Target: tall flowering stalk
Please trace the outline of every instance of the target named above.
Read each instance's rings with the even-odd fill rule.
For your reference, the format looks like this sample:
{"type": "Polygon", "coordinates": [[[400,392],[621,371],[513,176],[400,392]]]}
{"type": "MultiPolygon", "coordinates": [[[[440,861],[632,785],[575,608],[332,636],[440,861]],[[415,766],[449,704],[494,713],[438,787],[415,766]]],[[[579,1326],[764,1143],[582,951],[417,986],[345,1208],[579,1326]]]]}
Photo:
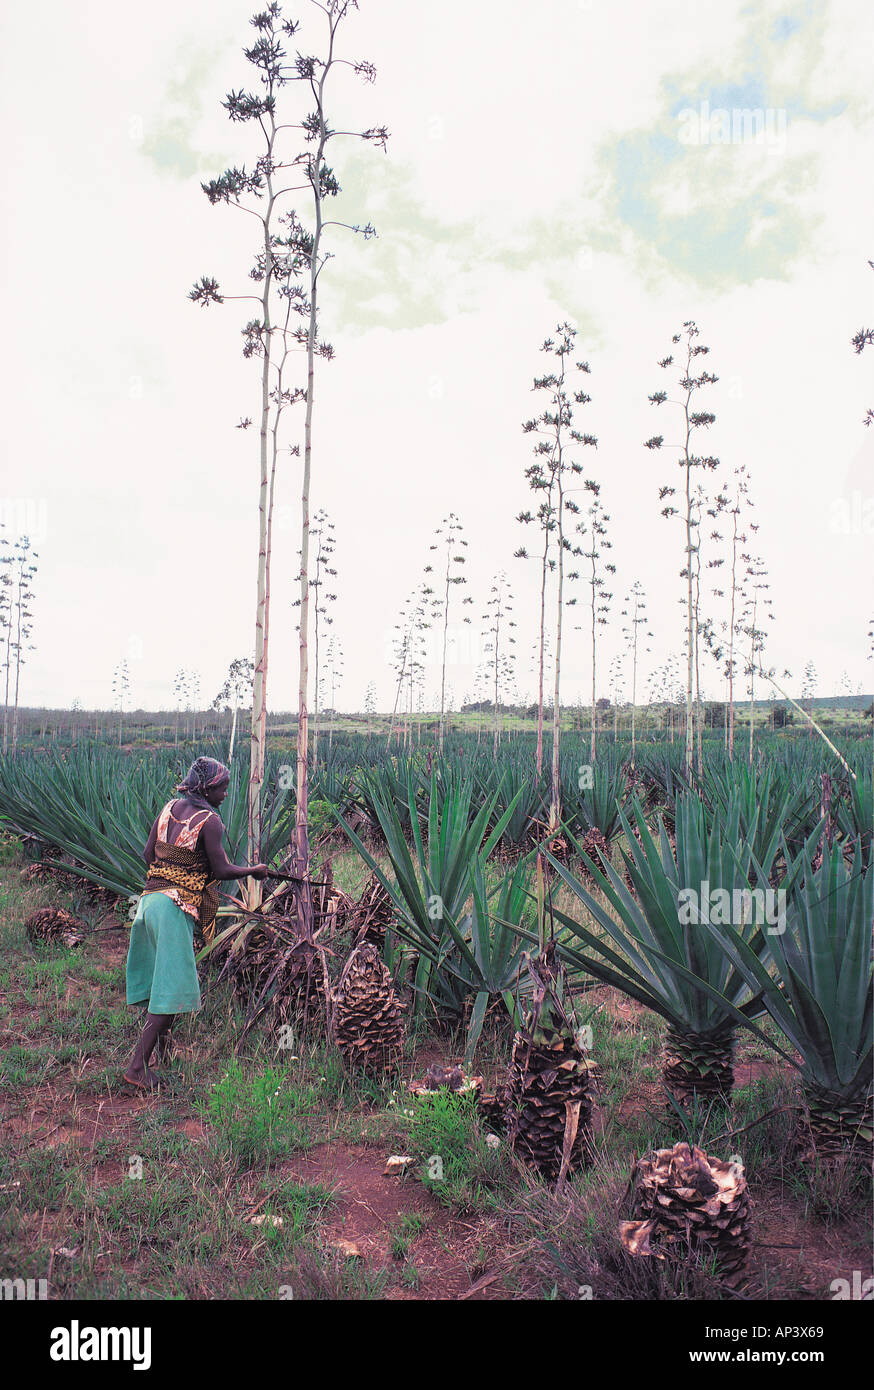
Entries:
{"type": "MultiPolygon", "coordinates": [[[[278,2],[251,18],[257,41],[243,53],[258,73],[261,92],[231,91],[223,104],[233,122],[256,124],[263,140],[262,151],[251,169],[233,167],[203,188],[211,202],[235,207],[258,220],[260,245],[249,277],[263,288],[260,296],[223,296],[216,281],[204,276],[189,297],[199,304],[221,303],[226,298],[255,299],[260,314],[244,328],[244,355],[261,357],[259,504],[259,543],[248,822],[248,853],[251,860],[261,851],[261,797],[265,761],[273,509],[282,417],[287,407],[301,400],[305,405],[303,463],[300,494],[301,538],[296,823],[292,856],[297,872],[305,877],[309,863],[308,816],[308,682],[310,501],[316,357],[330,360],[335,352],[318,332],[318,288],[321,273],[330,255],[323,241],[329,227],[342,227],[370,238],[375,229],[325,219],[326,204],[342,190],[325,156],[329,142],[336,137],[355,136],[385,149],[387,132],[384,126],[357,132],[332,129],[326,113],[325,92],[332,70],[345,66],[369,82],[376,77],[372,63],[339,58],[336,47],[338,29],[358,0],[310,0],[327,22],[326,56],[298,52],[289,60],[284,43],[296,36],[301,23],[284,19],[278,2]],[[278,99],[283,89],[298,82],[312,107],[299,121],[278,121],[278,99]],[[306,362],[306,387],[288,385],[292,354],[303,351],[306,362]],[[308,229],[286,198],[300,192],[310,197],[312,223],[308,229]],[[298,131],[305,147],[296,154],[285,151],[287,132],[298,131]]],[[[304,935],[312,936],[312,904],[310,891],[304,887],[299,908],[304,935]]],[[[260,902],[260,885],[250,880],[248,894],[250,907],[260,902]]],[[[298,455],[298,444],[287,450],[298,455]]]]}
{"type": "MultiPolygon", "coordinates": [[[[578,446],[598,447],[595,436],[578,431],[574,425],[574,407],[589,405],[591,398],[586,391],[571,384],[573,370],[585,376],[591,372],[588,363],[574,360],[577,332],[567,321],[557,326],[556,337],[545,340],[541,351],[555,359],[554,369],[534,379],[533,390],[547,394],[547,404],[541,413],[523,424],[524,432],[540,435],[534,447],[535,460],[525,472],[529,487],[541,498],[536,515],[543,533],[541,571],[540,668],[538,702],[538,772],[542,765],[543,683],[546,619],[546,588],[549,572],[555,572],[554,646],[550,831],[556,831],[561,817],[560,746],[560,688],[565,569],[567,553],[578,555],[582,552],[568,538],[565,531],[566,513],[579,515],[580,509],[568,492],[568,475],[582,475],[583,469],[574,452],[578,446]]],[[[527,510],[516,518],[525,525],[533,521],[536,516],[527,510]]],[[[520,558],[529,558],[524,546],[514,553],[520,558]]]]}
{"type": "Polygon", "coordinates": [[[516,640],[513,634],[516,624],[512,617],[513,609],[513,598],[506,573],[501,571],[494,580],[483,616],[484,630],[484,650],[488,657],[488,665],[493,693],[493,751],[496,756],[500,740],[500,714],[501,696],[509,694],[513,690],[515,675],[515,654],[513,650],[516,640]]]}
{"type": "MultiPolygon", "coordinates": [[[[712,456],[695,454],[692,447],[693,437],[698,430],[708,428],[717,419],[712,412],[695,410],[693,404],[699,392],[719,379],[705,370],[695,376],[697,359],[709,353],[709,348],[697,342],[699,331],[694,321],[685,321],[682,333],[673,335],[672,344],[682,345],[678,397],[669,402],[682,410],[682,429],[679,443],[670,447],[679,447],[678,465],[683,471],[683,511],[669,503],[661,511],[666,518],[681,515],[685,532],[685,564],[679,575],[686,580],[686,654],[687,660],[686,705],[685,766],[687,776],[692,776],[695,726],[693,701],[698,635],[695,599],[695,554],[699,541],[696,524],[696,506],[693,478],[694,470],[716,470],[720,461],[712,456]]],[[[657,391],[649,397],[649,402],[659,407],[670,400],[666,391],[657,391]]],[[[658,434],[644,442],[649,450],[661,450],[665,438],[658,434]]],[[[659,489],[660,500],[676,495],[678,489],[667,484],[659,489]]],[[[675,365],[672,353],[657,364],[665,371],[675,365]]]]}
{"type": "Polygon", "coordinates": [[[597,652],[598,629],[606,626],[613,592],[607,589],[607,576],[615,575],[616,566],[605,559],[605,552],[612,549],[612,542],[608,539],[607,524],[610,520],[600,499],[600,485],[590,480],[584,485],[593,497],[584,519],[580,518],[576,531],[588,537],[588,548],[584,545],[579,548],[581,556],[588,561],[587,583],[590,589],[589,607],[592,652],[591,693],[590,760],[594,764],[596,756],[597,709],[596,704],[597,652]]]}
{"type": "MultiPolygon", "coordinates": [[[[469,544],[462,534],[463,528],[462,523],[454,512],[450,512],[435,532],[435,541],[430,547],[431,552],[438,552],[440,556],[440,573],[435,573],[435,565],[425,566],[425,574],[435,574],[435,584],[439,582],[440,588],[435,593],[432,613],[434,621],[440,624],[441,634],[441,680],[438,742],[440,751],[443,751],[446,707],[446,672],[452,588],[467,584],[466,576],[460,572],[466,561],[463,551],[469,544]]],[[[461,605],[471,605],[474,600],[470,597],[464,597],[461,605]]],[[[470,625],[471,619],[465,614],[462,622],[470,625]]]]}
{"type": "Polygon", "coordinates": [[[643,587],[639,580],[635,580],[626,597],[622,615],[626,620],[623,631],[627,651],[632,655],[631,702],[631,769],[634,770],[636,753],[636,700],[640,644],[653,636],[647,626],[646,599],[643,587]]]}

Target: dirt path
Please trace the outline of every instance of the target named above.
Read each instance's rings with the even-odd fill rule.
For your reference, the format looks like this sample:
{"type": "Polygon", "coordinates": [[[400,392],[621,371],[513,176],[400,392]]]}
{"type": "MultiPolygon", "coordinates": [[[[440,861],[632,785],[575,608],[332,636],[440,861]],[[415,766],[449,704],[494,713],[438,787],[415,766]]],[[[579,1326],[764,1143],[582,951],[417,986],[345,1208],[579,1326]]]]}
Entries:
{"type": "MultiPolygon", "coordinates": [[[[494,1229],[487,1219],[469,1221],[447,1213],[413,1175],[385,1175],[385,1157],[380,1151],[365,1145],[323,1144],[282,1164],[285,1175],[307,1183],[319,1183],[333,1191],[335,1200],[319,1230],[327,1245],[342,1242],[374,1269],[389,1265],[394,1258],[415,1267],[419,1280],[418,1289],[398,1287],[387,1290],[386,1299],[452,1300],[466,1294],[484,1273],[494,1241],[494,1229]],[[392,1235],[399,1232],[404,1217],[418,1218],[420,1229],[411,1235],[405,1255],[393,1254],[392,1235]]],[[[472,1298],[488,1297],[488,1291],[471,1294],[472,1298]]]]}

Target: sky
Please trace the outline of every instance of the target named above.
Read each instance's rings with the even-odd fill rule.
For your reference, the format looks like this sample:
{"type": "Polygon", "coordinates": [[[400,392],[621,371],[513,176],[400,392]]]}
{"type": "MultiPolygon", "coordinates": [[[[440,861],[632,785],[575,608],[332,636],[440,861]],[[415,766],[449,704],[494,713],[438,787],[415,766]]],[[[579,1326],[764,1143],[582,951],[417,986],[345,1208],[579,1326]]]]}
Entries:
{"type": "MultiPolygon", "coordinates": [[[[389,128],[387,151],[348,137],[329,147],[342,192],[331,214],[345,223],[376,226],[375,240],[335,227],[321,284],[321,331],[337,355],[318,366],[314,399],[312,513],[324,507],[336,527],[333,634],[344,653],[336,706],[360,711],[371,681],[381,710],[395,703],[391,640],[404,601],[421,580],[436,526],[452,511],[464,524],[468,607],[454,609],[448,681],[455,707],[471,695],[484,653],[481,621],[496,574],[506,570],[514,594],[518,693],[533,696],[538,606],[537,567],[512,556],[536,538],[519,525],[533,443],[521,426],[542,405],[531,384],[544,370],[543,340],[568,321],[591,371],[578,425],[599,440],[582,460],[602,488],[615,566],[611,615],[598,644],[598,696],[607,695],[609,662],[624,650],[622,602],[635,579],[644,586],[651,637],[639,686],[683,644],[682,530],[660,515],[659,486],[677,481],[678,408],[647,401],[669,383],[658,366],[685,321],[695,320],[718,382],[700,402],[718,418],[701,441],[727,474],[747,466],[774,611],[764,658],[796,697],[810,661],[820,696],[874,685],[870,643],[874,541],[874,430],[862,423],[874,400],[874,348],[856,356],[850,339],[874,320],[870,6],[866,1],[544,0],[540,3],[364,0],[341,27],[340,54],[376,64],[373,85],[341,67],[331,74],[326,104],[334,129],[389,128]],[[660,455],[642,446],[655,432],[667,440],[660,455]]],[[[127,660],[134,708],[172,708],[177,670],[197,671],[203,705],[217,693],[231,660],[253,652],[257,561],[258,436],[236,426],[259,411],[259,366],[241,355],[245,302],[198,308],[187,295],[201,275],[215,276],[226,295],[245,294],[259,228],[254,218],[207,201],[200,184],[261,153],[254,128],[230,122],[220,103],[229,90],[252,86],[250,8],[237,0],[155,0],[147,7],[49,1],[40,8],[38,70],[32,14],[7,6],[1,22],[6,163],[3,183],[5,432],[0,514],[7,538],[27,530],[38,553],[32,644],[21,678],[24,705],[112,707],[114,670],[127,660]]],[[[296,706],[300,461],[287,451],[278,476],[268,702],[273,710],[296,706]]],[[[561,698],[573,704],[590,690],[592,654],[580,607],[566,611],[561,698]]],[[[316,4],[304,0],[283,12],[303,22],[292,48],[321,52],[327,24],[316,4]]],[[[433,709],[440,673],[435,642],[430,643],[424,704],[433,709]]],[[[701,684],[712,699],[725,693],[718,666],[704,658],[701,684]]],[[[295,84],[282,95],[289,122],[309,108],[295,84]]],[[[302,442],[303,410],[287,413],[287,446],[302,442]]],[[[707,600],[716,623],[727,616],[722,600],[707,600]]]]}

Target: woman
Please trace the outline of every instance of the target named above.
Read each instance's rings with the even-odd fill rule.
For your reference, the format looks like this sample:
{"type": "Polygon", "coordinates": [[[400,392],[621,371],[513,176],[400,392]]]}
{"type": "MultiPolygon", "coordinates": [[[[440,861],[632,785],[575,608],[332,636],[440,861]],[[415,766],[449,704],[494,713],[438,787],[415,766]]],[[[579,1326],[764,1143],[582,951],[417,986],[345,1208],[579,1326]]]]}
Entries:
{"type": "Polygon", "coordinates": [[[230,864],[222,844],[223,824],[217,810],[227,794],[230,778],[229,769],[214,759],[199,756],[176,791],[183,796],[166,804],[152,826],[143,855],[149,873],[132,927],[127,964],[127,1003],[146,1007],[145,1026],[123,1079],[131,1085],[151,1090],[159,1079],[148,1063],[157,1043],[163,1061],[169,1054],[169,1030],[177,1014],[196,1011],[200,1006],[200,992],[193,947],[195,925],[207,941],[212,939],[218,903],[218,882],[246,877],[265,878],[269,869],[263,862],[252,866],[230,864]]]}

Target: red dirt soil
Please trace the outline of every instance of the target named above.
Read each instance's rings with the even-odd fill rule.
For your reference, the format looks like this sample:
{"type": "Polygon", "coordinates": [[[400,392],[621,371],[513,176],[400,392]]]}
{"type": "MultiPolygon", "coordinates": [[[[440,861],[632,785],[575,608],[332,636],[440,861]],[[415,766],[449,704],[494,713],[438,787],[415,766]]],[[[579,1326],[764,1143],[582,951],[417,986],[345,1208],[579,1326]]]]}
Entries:
{"type": "Polygon", "coordinates": [[[488,1259],[484,1251],[494,1242],[494,1232],[488,1220],[467,1221],[442,1209],[413,1174],[384,1176],[386,1154],[366,1145],[323,1144],[282,1164],[284,1175],[309,1184],[320,1183],[335,1193],[335,1200],[320,1228],[320,1236],[328,1245],[339,1239],[354,1244],[369,1267],[379,1268],[391,1262],[391,1234],[405,1214],[425,1216],[426,1224],[409,1242],[408,1261],[415,1264],[419,1274],[419,1289],[391,1288],[384,1296],[390,1300],[452,1300],[469,1294],[472,1299],[501,1296],[492,1286],[470,1294],[472,1284],[483,1275],[488,1259]]]}

